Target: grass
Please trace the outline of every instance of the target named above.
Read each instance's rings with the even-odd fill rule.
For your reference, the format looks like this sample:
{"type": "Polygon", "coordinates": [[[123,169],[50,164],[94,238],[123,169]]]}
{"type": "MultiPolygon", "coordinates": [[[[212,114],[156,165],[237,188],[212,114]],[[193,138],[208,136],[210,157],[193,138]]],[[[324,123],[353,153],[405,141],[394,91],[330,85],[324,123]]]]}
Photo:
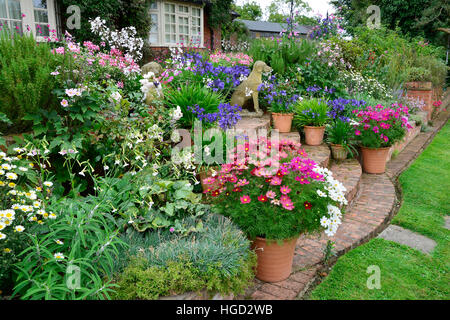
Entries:
{"type": "Polygon", "coordinates": [[[362,246],[353,250],[340,258],[328,276],[311,294],[310,299],[343,299],[356,300],[363,299],[372,300],[395,299],[435,299],[450,300],[450,248],[449,244],[450,236],[450,231],[444,228],[444,216],[450,214],[450,203],[448,196],[450,188],[450,124],[447,123],[429,146],[407,170],[400,176],[399,181],[403,191],[403,202],[402,206],[392,223],[429,237],[437,242],[437,246],[430,256],[405,246],[381,239],[374,239],[362,246]],[[367,279],[371,274],[367,273],[367,268],[372,265],[380,266],[381,273],[381,289],[367,289],[367,279]]]}

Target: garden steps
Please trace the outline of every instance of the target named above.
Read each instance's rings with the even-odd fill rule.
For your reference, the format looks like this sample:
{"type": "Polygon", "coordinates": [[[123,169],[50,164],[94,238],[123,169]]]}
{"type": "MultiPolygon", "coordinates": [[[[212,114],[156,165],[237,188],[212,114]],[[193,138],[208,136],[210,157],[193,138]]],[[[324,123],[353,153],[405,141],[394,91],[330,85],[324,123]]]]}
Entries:
{"type": "Polygon", "coordinates": [[[258,130],[265,129],[268,133],[270,130],[270,126],[271,120],[270,115],[266,114],[261,117],[242,117],[235,126],[235,130],[239,131],[243,133],[247,134],[251,133],[248,131],[252,131],[255,132],[258,130]]]}
{"type": "Polygon", "coordinates": [[[333,173],[334,178],[341,182],[345,186],[347,190],[345,195],[348,202],[348,207],[350,207],[357,196],[359,192],[362,176],[362,169],[360,164],[357,159],[349,159],[341,161],[332,161],[330,169],[333,173]]]}

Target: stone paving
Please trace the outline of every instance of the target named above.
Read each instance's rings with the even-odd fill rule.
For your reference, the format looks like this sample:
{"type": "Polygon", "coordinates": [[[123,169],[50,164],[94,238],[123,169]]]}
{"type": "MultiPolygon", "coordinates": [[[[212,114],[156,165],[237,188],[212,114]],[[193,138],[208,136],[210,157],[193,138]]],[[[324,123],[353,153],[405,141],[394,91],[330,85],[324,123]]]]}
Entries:
{"type": "MultiPolygon", "coordinates": [[[[419,133],[416,138],[405,147],[401,153],[387,164],[386,174],[375,175],[361,174],[361,169],[358,162],[354,160],[331,164],[331,169],[336,177],[342,181],[348,190],[347,199],[352,202],[345,215],[342,224],[334,237],[329,238],[323,234],[312,236],[303,236],[298,239],[294,258],[293,272],[287,280],[277,283],[266,283],[256,280],[253,287],[248,289],[246,295],[237,297],[239,299],[272,300],[284,300],[301,299],[316,281],[317,275],[321,269],[324,257],[324,249],[328,240],[335,241],[335,258],[375,237],[387,227],[392,217],[397,202],[394,181],[426,147],[435,135],[447,121],[450,115],[449,111],[444,109],[433,122],[433,127],[427,132],[419,133]]],[[[311,157],[316,156],[314,149],[318,148],[318,156],[324,152],[320,147],[307,147],[307,152],[311,153],[311,157]]],[[[327,158],[317,162],[328,165],[329,152],[327,158]]],[[[444,104],[449,105],[449,94],[444,104]]]]}
{"type": "Polygon", "coordinates": [[[403,228],[395,225],[390,225],[377,237],[380,238],[398,243],[404,245],[408,246],[412,248],[420,251],[426,254],[429,254],[433,251],[437,244],[435,241],[422,235],[403,228]]]}

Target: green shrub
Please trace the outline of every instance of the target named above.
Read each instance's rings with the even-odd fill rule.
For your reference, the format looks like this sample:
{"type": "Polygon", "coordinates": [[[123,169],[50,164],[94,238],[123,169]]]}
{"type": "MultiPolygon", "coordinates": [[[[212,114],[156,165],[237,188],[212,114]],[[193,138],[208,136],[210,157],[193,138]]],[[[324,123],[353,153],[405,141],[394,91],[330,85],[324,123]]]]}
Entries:
{"type": "Polygon", "coordinates": [[[297,103],[294,108],[294,125],[300,128],[306,126],[322,126],[326,124],[329,120],[328,113],[328,106],[325,100],[314,98],[312,99],[305,99],[297,103]]]}
{"type": "Polygon", "coordinates": [[[0,32],[0,112],[4,113],[11,121],[14,125],[6,125],[0,122],[0,130],[3,134],[25,132],[30,130],[32,125],[31,121],[24,121],[23,117],[30,113],[34,113],[41,109],[45,110],[49,112],[54,109],[57,104],[55,97],[52,93],[56,83],[53,76],[49,73],[53,72],[58,64],[58,58],[51,53],[50,46],[46,43],[39,43],[38,45],[32,35],[15,35],[12,37],[6,32],[0,32]]]}
{"type": "MultiPolygon", "coordinates": [[[[203,114],[217,113],[219,104],[224,102],[223,96],[218,93],[212,91],[206,87],[199,85],[183,85],[178,89],[167,89],[164,93],[166,105],[171,109],[175,109],[179,106],[183,115],[183,116],[178,122],[182,128],[188,129],[192,128],[197,117],[188,107],[195,109],[197,105],[201,109],[203,109],[203,114]]],[[[204,121],[204,125],[208,124],[204,121]]]]}
{"type": "MultiPolygon", "coordinates": [[[[122,237],[130,248],[120,254],[120,258],[116,263],[116,282],[119,286],[113,298],[118,299],[155,299],[159,297],[191,291],[200,291],[204,289],[219,292],[223,294],[236,293],[242,293],[249,285],[254,276],[253,271],[255,264],[255,254],[249,250],[249,241],[238,228],[225,217],[215,215],[211,215],[204,219],[204,231],[196,234],[191,234],[186,237],[165,231],[147,233],[143,235],[132,231],[122,237]]],[[[185,219],[184,223],[188,225],[196,224],[195,219],[185,219]]]]}

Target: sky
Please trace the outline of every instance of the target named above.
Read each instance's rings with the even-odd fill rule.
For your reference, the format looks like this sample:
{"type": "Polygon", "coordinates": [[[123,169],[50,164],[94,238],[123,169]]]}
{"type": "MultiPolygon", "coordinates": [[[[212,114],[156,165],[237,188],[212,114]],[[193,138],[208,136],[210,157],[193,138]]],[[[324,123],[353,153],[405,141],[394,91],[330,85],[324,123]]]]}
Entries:
{"type": "MultiPolygon", "coordinates": [[[[312,12],[307,15],[313,16],[317,13],[321,13],[324,17],[325,16],[328,10],[329,13],[333,13],[334,11],[332,7],[329,3],[329,0],[306,0],[306,1],[312,9],[312,12]]],[[[270,5],[271,1],[272,0],[236,0],[237,4],[241,5],[245,3],[250,1],[251,2],[253,1],[257,3],[263,8],[264,16],[266,19],[265,14],[265,9],[270,5]]]]}

